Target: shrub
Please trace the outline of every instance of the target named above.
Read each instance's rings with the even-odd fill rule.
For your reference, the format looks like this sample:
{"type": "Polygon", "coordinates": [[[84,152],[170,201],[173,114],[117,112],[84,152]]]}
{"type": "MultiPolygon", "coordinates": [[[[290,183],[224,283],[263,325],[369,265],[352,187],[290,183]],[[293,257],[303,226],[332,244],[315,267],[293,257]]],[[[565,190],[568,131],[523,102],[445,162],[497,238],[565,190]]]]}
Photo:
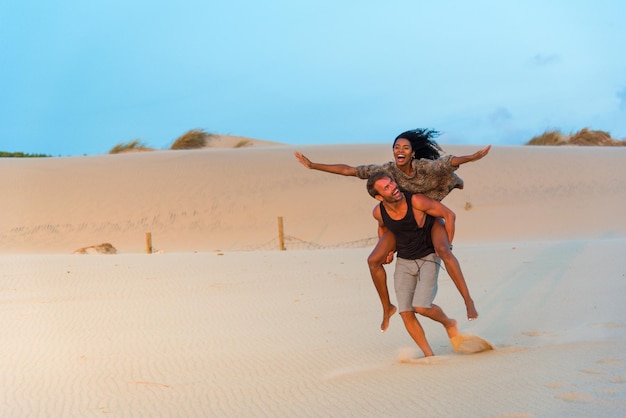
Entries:
{"type": "Polygon", "coordinates": [[[235,144],[234,148],[239,148],[251,146],[253,145],[251,140],[247,139],[243,139],[241,140],[235,144]]]}
{"type": "Polygon", "coordinates": [[[136,139],[125,143],[120,143],[114,146],[109,152],[109,154],[115,154],[134,151],[148,151],[153,149],[146,147],[145,144],[136,139]]]}
{"type": "Polygon", "coordinates": [[[562,134],[557,129],[552,131],[546,131],[542,134],[538,136],[533,137],[531,140],[526,143],[526,145],[561,145],[567,142],[567,137],[562,134]]]}
{"type": "Polygon", "coordinates": [[[558,131],[546,131],[541,135],[534,137],[525,144],[528,145],[567,145],[590,146],[626,146],[626,140],[621,140],[621,141],[613,139],[608,132],[597,130],[591,130],[587,128],[584,128],[577,132],[569,135],[562,134],[558,131]]]}
{"type": "Polygon", "coordinates": [[[170,148],[172,150],[183,150],[196,149],[205,147],[213,135],[208,133],[203,130],[199,129],[192,129],[184,134],[174,141],[170,148]]]}
{"type": "Polygon", "coordinates": [[[20,152],[10,152],[0,151],[0,158],[36,158],[51,157],[50,155],[42,154],[32,154],[20,152]]]}
{"type": "Polygon", "coordinates": [[[573,145],[589,146],[604,145],[617,145],[617,141],[613,140],[610,135],[610,134],[604,131],[594,130],[589,130],[588,128],[584,128],[578,132],[571,137],[570,142],[573,145]]]}

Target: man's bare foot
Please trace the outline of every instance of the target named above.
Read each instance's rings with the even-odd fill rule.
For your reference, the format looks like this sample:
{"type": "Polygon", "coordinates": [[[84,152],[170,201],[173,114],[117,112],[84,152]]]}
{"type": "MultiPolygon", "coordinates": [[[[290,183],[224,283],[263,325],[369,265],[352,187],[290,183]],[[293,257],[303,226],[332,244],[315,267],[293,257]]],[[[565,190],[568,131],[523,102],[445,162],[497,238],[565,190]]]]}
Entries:
{"type": "Polygon", "coordinates": [[[381,324],[381,332],[383,332],[384,333],[387,329],[389,325],[389,321],[391,316],[397,311],[396,307],[394,305],[390,305],[390,308],[386,311],[384,312],[383,316],[383,320],[381,324]]]}
{"type": "Polygon", "coordinates": [[[455,319],[450,319],[450,321],[445,325],[444,326],[448,335],[450,339],[460,334],[459,333],[457,322],[455,319]]]}
{"type": "Polygon", "coordinates": [[[470,300],[469,303],[466,303],[467,315],[469,321],[472,321],[478,318],[478,313],[475,308],[474,304],[472,300],[470,300]]]}

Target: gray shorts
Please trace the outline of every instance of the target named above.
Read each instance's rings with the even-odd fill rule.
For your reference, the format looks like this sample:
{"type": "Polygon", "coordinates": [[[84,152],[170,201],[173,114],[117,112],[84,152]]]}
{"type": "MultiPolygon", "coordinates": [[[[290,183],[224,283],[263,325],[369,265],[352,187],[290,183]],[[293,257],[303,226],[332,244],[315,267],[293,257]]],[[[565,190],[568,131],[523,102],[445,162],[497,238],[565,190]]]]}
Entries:
{"type": "Polygon", "coordinates": [[[394,285],[400,312],[414,311],[414,307],[431,308],[437,291],[437,281],[440,264],[440,259],[434,252],[422,258],[415,260],[409,260],[397,257],[394,275],[394,285]]]}

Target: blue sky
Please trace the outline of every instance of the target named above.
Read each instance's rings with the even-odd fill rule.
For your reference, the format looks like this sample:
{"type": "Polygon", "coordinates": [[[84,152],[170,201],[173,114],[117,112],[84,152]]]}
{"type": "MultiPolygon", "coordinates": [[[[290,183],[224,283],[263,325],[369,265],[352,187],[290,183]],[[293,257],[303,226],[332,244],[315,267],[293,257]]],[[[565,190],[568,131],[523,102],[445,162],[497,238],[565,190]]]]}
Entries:
{"type": "Polygon", "coordinates": [[[617,139],[626,138],[626,3],[620,0],[572,1],[453,1],[425,2],[411,0],[368,1],[313,0],[221,1],[205,0],[149,1],[8,0],[0,3],[0,51],[1,55],[0,150],[63,155],[104,154],[116,144],[138,139],[155,148],[166,148],[179,136],[192,128],[293,144],[387,142],[403,131],[421,126],[442,130],[441,144],[472,144],[519,145],[550,128],[567,133],[586,127],[608,131],[617,139]]]}

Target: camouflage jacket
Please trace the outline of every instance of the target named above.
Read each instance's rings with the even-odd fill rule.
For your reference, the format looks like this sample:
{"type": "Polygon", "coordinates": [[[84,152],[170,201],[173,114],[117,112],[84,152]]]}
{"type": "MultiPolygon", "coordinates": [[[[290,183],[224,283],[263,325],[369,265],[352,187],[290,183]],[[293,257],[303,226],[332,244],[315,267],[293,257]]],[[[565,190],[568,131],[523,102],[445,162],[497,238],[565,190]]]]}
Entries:
{"type": "Polygon", "coordinates": [[[401,190],[406,192],[423,194],[436,200],[441,201],[446,196],[455,188],[463,189],[463,180],[454,172],[459,168],[451,165],[452,155],[447,155],[436,160],[418,159],[412,161],[413,171],[413,176],[409,176],[399,169],[394,161],[383,164],[361,165],[356,167],[356,176],[362,179],[366,179],[375,172],[382,170],[387,171],[394,179],[401,190]]]}

